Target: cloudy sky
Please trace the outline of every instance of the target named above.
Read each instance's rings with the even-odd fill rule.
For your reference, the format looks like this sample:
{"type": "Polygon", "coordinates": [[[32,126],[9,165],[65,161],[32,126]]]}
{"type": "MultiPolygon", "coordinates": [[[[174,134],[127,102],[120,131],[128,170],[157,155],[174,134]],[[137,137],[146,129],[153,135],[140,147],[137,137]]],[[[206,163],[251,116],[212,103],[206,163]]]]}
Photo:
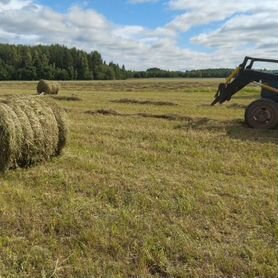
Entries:
{"type": "Polygon", "coordinates": [[[240,63],[244,55],[278,59],[278,0],[244,0],[240,1],[222,0],[91,0],[84,1],[46,0],[0,0],[0,43],[20,43],[29,45],[58,43],[71,47],[76,47],[87,51],[98,50],[107,62],[112,61],[124,65],[129,69],[143,70],[155,66],[165,69],[178,70],[197,68],[220,67],[233,67],[240,63]]]}

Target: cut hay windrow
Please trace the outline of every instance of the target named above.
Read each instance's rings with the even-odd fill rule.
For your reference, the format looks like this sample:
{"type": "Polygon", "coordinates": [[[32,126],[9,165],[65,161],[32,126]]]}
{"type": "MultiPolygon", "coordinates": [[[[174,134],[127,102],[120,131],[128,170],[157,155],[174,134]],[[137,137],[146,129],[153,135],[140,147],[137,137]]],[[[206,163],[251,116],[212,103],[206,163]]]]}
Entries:
{"type": "Polygon", "coordinates": [[[55,81],[41,80],[38,82],[37,89],[37,93],[40,94],[57,95],[60,89],[60,84],[57,82],[55,81]]]}
{"type": "Polygon", "coordinates": [[[68,130],[65,112],[53,101],[45,100],[40,97],[12,97],[0,103],[0,171],[4,171],[8,169],[20,167],[27,167],[42,161],[48,160],[52,157],[61,153],[62,148],[66,145],[68,130]]]}

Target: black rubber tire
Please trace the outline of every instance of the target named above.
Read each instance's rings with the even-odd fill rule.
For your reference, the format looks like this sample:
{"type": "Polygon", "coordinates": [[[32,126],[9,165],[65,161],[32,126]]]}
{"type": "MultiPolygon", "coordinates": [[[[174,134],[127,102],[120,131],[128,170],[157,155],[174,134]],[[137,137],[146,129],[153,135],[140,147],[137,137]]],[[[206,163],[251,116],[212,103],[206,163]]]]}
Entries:
{"type": "Polygon", "coordinates": [[[271,129],[275,128],[278,124],[278,104],[271,100],[262,98],[253,102],[246,108],[245,113],[245,121],[250,127],[260,129],[271,129]]]}

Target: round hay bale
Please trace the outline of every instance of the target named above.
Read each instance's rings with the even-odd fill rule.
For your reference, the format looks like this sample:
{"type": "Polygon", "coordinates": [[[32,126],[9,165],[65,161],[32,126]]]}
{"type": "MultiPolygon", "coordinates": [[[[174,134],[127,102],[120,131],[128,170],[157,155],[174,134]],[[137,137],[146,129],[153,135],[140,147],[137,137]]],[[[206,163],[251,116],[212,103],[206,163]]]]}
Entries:
{"type": "Polygon", "coordinates": [[[0,161],[0,171],[4,171],[10,168],[14,168],[18,165],[16,162],[20,155],[20,146],[21,140],[20,135],[22,135],[22,129],[20,129],[20,123],[15,113],[9,106],[4,103],[1,103],[0,108],[0,144],[1,148],[0,161]],[[19,128],[19,130],[16,129],[19,128]]]}
{"type": "MultiPolygon", "coordinates": [[[[29,161],[32,161],[32,156],[33,158],[35,153],[33,149],[35,145],[34,144],[34,132],[28,116],[26,112],[24,110],[20,105],[20,100],[16,100],[16,101],[10,103],[9,105],[13,110],[16,114],[21,124],[22,132],[23,139],[21,143],[21,155],[17,162],[20,167],[25,165],[28,166],[29,161]]],[[[31,110],[27,111],[30,112],[31,110]]]]}
{"type": "Polygon", "coordinates": [[[43,100],[40,99],[36,101],[41,101],[46,102],[48,103],[52,110],[58,125],[59,134],[58,139],[58,143],[56,151],[57,155],[59,155],[67,143],[68,135],[69,131],[67,114],[66,114],[65,110],[59,107],[53,99],[47,98],[43,98],[43,100]]]}
{"type": "Polygon", "coordinates": [[[57,82],[55,81],[41,80],[38,82],[37,89],[37,93],[40,94],[49,94],[53,95],[54,94],[58,94],[60,88],[60,84],[57,82]]]}
{"type": "MultiPolygon", "coordinates": [[[[30,156],[30,159],[27,159],[28,163],[34,163],[43,159],[48,160],[55,152],[57,147],[58,141],[58,126],[54,115],[50,106],[44,102],[41,102],[39,98],[30,98],[27,102],[26,99],[19,98],[14,100],[10,104],[14,109],[18,111],[20,109],[25,113],[26,117],[22,115],[20,116],[28,120],[27,122],[23,121],[25,130],[28,124],[31,128],[31,129],[25,137],[25,147],[27,147],[28,151],[24,157],[30,156]],[[29,145],[27,138],[29,138],[33,132],[33,144],[29,145]]],[[[23,164],[27,163],[23,160],[23,164]]]]}
{"type": "MultiPolygon", "coordinates": [[[[11,168],[22,167],[27,167],[33,164],[49,159],[53,156],[60,154],[65,144],[61,147],[60,138],[61,129],[60,124],[57,119],[59,117],[66,121],[62,112],[56,104],[44,101],[39,97],[21,97],[17,98],[9,98],[4,102],[6,103],[0,102],[0,171],[4,171],[11,168]]],[[[66,141],[67,133],[63,133],[66,141]]]]}
{"type": "Polygon", "coordinates": [[[40,124],[42,131],[43,137],[42,144],[40,147],[41,151],[42,150],[41,154],[43,155],[45,159],[49,159],[56,151],[58,143],[59,133],[57,121],[51,108],[46,102],[41,101],[38,99],[30,99],[29,104],[32,109],[35,113],[40,123],[40,124]]]}

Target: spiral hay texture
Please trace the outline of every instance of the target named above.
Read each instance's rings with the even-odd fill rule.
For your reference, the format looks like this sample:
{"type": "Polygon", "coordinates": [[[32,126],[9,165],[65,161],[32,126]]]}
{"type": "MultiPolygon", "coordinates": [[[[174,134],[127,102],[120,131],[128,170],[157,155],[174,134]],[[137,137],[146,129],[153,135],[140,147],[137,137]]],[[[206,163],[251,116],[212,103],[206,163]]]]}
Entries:
{"type": "Polygon", "coordinates": [[[18,98],[11,98],[0,101],[0,171],[4,171],[12,168],[23,167],[28,167],[43,161],[48,160],[52,157],[60,154],[67,141],[68,129],[65,112],[57,106],[57,104],[50,100],[37,97],[20,97],[18,98]]]}
{"type": "Polygon", "coordinates": [[[59,91],[60,87],[59,83],[54,81],[41,80],[38,82],[37,89],[37,93],[40,94],[46,94],[57,95],[59,91]]]}

